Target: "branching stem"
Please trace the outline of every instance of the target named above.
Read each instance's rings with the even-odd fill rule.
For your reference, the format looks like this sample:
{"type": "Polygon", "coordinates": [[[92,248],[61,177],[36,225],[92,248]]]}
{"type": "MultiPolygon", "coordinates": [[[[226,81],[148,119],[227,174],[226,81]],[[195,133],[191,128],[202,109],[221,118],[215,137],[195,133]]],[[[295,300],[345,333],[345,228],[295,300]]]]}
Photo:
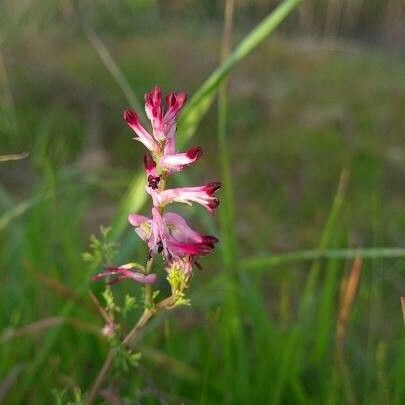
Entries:
{"type": "MultiPolygon", "coordinates": [[[[152,309],[145,307],[144,311],[134,327],[126,336],[122,342],[122,345],[130,349],[134,347],[137,339],[141,331],[154,315],[163,310],[168,309],[166,310],[172,309],[175,305],[175,297],[171,296],[161,301],[152,309]]],[[[88,396],[86,402],[87,405],[92,405],[97,397],[99,391],[112,366],[116,354],[119,348],[112,348],[108,353],[104,363],[100,371],[91,388],[88,396]]]]}

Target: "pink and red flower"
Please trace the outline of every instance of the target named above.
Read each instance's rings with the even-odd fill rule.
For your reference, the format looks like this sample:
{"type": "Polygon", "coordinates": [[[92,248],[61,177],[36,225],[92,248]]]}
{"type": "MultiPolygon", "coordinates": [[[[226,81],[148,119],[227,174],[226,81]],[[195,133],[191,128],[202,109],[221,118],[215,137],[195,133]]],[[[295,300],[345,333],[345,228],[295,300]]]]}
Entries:
{"type": "Polygon", "coordinates": [[[185,219],[176,213],[168,212],[161,215],[157,209],[153,207],[152,212],[153,216],[152,219],[136,214],[131,214],[128,219],[130,223],[134,226],[137,233],[148,245],[152,256],[162,251],[167,260],[174,257],[191,256],[200,256],[210,254],[218,241],[216,237],[209,235],[203,235],[192,229],[188,224],[185,219]]]}
{"type": "Polygon", "coordinates": [[[174,202],[178,202],[192,205],[192,201],[198,203],[205,207],[212,214],[219,204],[219,199],[213,195],[221,186],[221,182],[212,182],[203,186],[195,187],[184,187],[159,191],[160,190],[147,190],[152,197],[154,205],[162,207],[174,202]]]}
{"type": "Polygon", "coordinates": [[[194,163],[201,157],[203,152],[200,147],[194,147],[183,153],[169,154],[164,154],[159,161],[160,166],[167,169],[171,171],[181,171],[187,166],[194,163]]]}
{"type": "Polygon", "coordinates": [[[115,284],[125,279],[131,279],[136,282],[143,284],[152,284],[156,282],[157,278],[156,274],[152,273],[148,274],[144,274],[138,271],[132,271],[136,268],[133,264],[128,264],[117,267],[107,267],[105,271],[94,276],[93,275],[93,280],[96,281],[106,278],[108,279],[107,284],[110,285],[115,284]]]}
{"type": "MultiPolygon", "coordinates": [[[[219,206],[219,200],[214,194],[221,186],[221,182],[214,182],[198,187],[185,187],[165,189],[166,180],[168,176],[183,169],[199,160],[202,155],[202,150],[199,146],[191,148],[185,152],[176,152],[175,136],[177,125],[177,118],[187,99],[186,93],[180,92],[173,92],[166,96],[166,107],[162,106],[162,93],[160,87],[156,87],[145,95],[145,112],[151,123],[152,131],[147,131],[142,125],[136,112],[129,110],[124,111],[124,119],[135,134],[135,139],[141,142],[148,150],[144,158],[144,164],[147,180],[147,192],[151,195],[153,204],[151,218],[142,215],[134,214],[129,215],[128,220],[142,240],[147,243],[151,257],[162,253],[167,261],[169,268],[171,263],[176,267],[183,269],[185,273],[191,274],[192,265],[196,262],[196,258],[211,253],[219,239],[213,236],[201,234],[191,228],[183,217],[173,212],[163,212],[164,208],[169,204],[176,202],[185,203],[190,205],[194,202],[203,205],[211,214],[219,206]]],[[[97,280],[107,277],[114,283],[126,278],[130,278],[139,283],[150,284],[156,281],[156,274],[145,274],[128,264],[120,267],[110,267],[93,278],[97,280]]]]}

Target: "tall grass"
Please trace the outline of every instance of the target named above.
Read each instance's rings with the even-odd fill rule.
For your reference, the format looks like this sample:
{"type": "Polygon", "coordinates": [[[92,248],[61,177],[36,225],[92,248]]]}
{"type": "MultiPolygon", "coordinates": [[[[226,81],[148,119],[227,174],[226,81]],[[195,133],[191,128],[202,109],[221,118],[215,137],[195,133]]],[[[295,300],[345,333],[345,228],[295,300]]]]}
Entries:
{"type": "MultiPolygon", "coordinates": [[[[295,0],[286,0],[227,55],[224,51],[222,63],[194,94],[182,117],[179,130],[182,147],[192,137],[218,94],[218,153],[225,189],[220,220],[222,262],[217,255],[208,262],[207,273],[216,273],[206,281],[204,273],[196,275],[192,296],[193,308],[177,311],[167,320],[158,317],[147,329],[140,349],[143,354],[140,367],[130,372],[127,379],[111,377],[108,384],[112,392],[147,403],[162,400],[172,403],[306,403],[310,402],[341,403],[345,401],[402,403],[405,398],[402,376],[405,372],[405,353],[399,297],[397,310],[385,323],[382,308],[394,308],[383,300],[386,294],[378,280],[396,264],[391,259],[405,256],[403,247],[386,247],[378,237],[364,246],[348,242],[342,217],[349,204],[348,195],[351,180],[343,170],[320,236],[313,249],[278,253],[266,252],[245,257],[237,222],[238,209],[236,187],[244,187],[233,174],[232,143],[228,141],[231,124],[230,98],[225,91],[225,82],[232,70],[276,28],[299,3],[295,0]],[[349,300],[347,291],[356,271],[355,258],[363,258],[362,275],[349,300]],[[336,331],[343,311],[345,322],[344,339],[336,340],[336,331]],[[388,336],[377,332],[377,327],[387,327],[388,336]]],[[[102,322],[88,294],[90,275],[97,269],[85,267],[80,254],[86,243],[80,221],[89,207],[97,207],[97,201],[93,198],[108,183],[114,185],[123,173],[113,171],[85,177],[80,170],[59,166],[49,151],[63,154],[70,140],[63,140],[59,146],[52,137],[59,125],[60,114],[56,109],[34,127],[35,144],[30,161],[37,173],[30,194],[24,199],[15,197],[2,186],[0,196],[2,212],[0,217],[2,274],[1,280],[3,287],[0,344],[0,399],[7,398],[7,403],[50,402],[52,387],[67,388],[66,398],[71,398],[75,388],[87,389],[101,364],[108,347],[99,332],[102,322]]],[[[131,175],[125,172],[123,176],[131,182],[114,222],[113,238],[120,241],[121,255],[143,254],[134,236],[125,233],[125,219],[129,210],[138,211],[144,203],[142,174],[131,175]]],[[[136,104],[136,98],[118,64],[99,38],[93,33],[88,37],[129,103],[136,104]]],[[[378,200],[371,219],[378,223],[378,200]]],[[[271,212],[263,212],[257,218],[262,221],[271,212]]],[[[98,293],[100,287],[91,285],[91,289],[98,293]]],[[[124,286],[117,294],[125,294],[124,286]]]]}

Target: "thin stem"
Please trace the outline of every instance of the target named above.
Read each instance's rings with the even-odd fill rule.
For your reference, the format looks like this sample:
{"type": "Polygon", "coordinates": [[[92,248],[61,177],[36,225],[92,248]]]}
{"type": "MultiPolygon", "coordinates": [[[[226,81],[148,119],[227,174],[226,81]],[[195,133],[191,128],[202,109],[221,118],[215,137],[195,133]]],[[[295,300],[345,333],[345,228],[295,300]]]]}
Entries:
{"type": "MultiPolygon", "coordinates": [[[[153,292],[152,285],[148,284],[146,284],[144,288],[145,300],[145,312],[148,308],[150,311],[153,307],[153,292]]],[[[151,259],[148,259],[145,271],[146,275],[150,273],[153,265],[153,257],[149,258],[151,259]]]]}
{"type": "MultiPolygon", "coordinates": [[[[145,309],[134,328],[130,331],[122,341],[122,345],[130,349],[134,347],[137,338],[142,330],[152,317],[162,310],[174,308],[175,298],[176,297],[170,296],[157,304],[153,311],[145,307],[145,309]]],[[[104,381],[110,370],[118,348],[112,348],[108,353],[104,363],[91,388],[88,396],[86,402],[87,405],[92,405],[97,397],[99,391],[104,381]]]]}
{"type": "Polygon", "coordinates": [[[304,261],[310,261],[322,259],[342,259],[340,260],[354,259],[357,255],[361,255],[363,259],[400,258],[405,258],[405,248],[395,247],[376,247],[374,248],[350,248],[348,249],[302,250],[275,255],[244,258],[241,262],[241,268],[245,270],[265,270],[271,267],[275,267],[286,263],[304,261]]]}
{"type": "Polygon", "coordinates": [[[93,404],[96,398],[100,388],[104,380],[110,369],[116,353],[116,349],[114,348],[109,351],[106,358],[102,368],[101,369],[98,375],[91,388],[90,392],[86,401],[86,404],[90,405],[93,404]]]}
{"type": "MultiPolygon", "coordinates": [[[[221,167],[222,180],[224,187],[222,203],[223,207],[220,212],[221,238],[223,242],[223,247],[222,252],[224,268],[229,271],[235,268],[236,250],[236,245],[234,227],[234,203],[229,148],[227,140],[227,84],[228,80],[225,79],[220,87],[218,97],[218,143],[221,167]]],[[[225,4],[224,17],[224,26],[222,38],[221,64],[227,59],[231,46],[231,39],[233,18],[234,6],[234,0],[227,0],[225,4]]]]}
{"type": "Polygon", "coordinates": [[[141,330],[147,323],[151,318],[153,316],[154,312],[147,308],[146,307],[142,315],[135,326],[127,335],[124,339],[122,343],[125,346],[129,346],[133,344],[138,335],[141,330]]]}

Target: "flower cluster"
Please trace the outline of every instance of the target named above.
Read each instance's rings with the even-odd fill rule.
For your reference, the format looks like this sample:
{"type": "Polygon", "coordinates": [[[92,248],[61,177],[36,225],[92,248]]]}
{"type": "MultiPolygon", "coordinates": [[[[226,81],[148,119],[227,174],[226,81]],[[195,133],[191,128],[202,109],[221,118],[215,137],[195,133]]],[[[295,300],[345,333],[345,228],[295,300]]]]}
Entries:
{"type": "MultiPolygon", "coordinates": [[[[137,214],[130,214],[128,219],[141,239],[147,243],[149,250],[148,260],[161,253],[166,261],[166,269],[168,273],[168,280],[178,280],[171,283],[173,292],[178,292],[180,286],[186,285],[191,273],[193,265],[199,256],[206,255],[213,250],[218,239],[213,236],[201,234],[191,228],[183,217],[173,212],[165,211],[166,206],[174,202],[185,203],[190,205],[194,202],[200,204],[212,214],[220,202],[214,193],[221,187],[221,183],[215,182],[196,187],[166,188],[166,184],[169,176],[196,162],[202,156],[202,148],[194,147],[184,152],[176,152],[175,138],[178,115],[185,103],[187,98],[185,93],[170,93],[166,98],[166,109],[162,105],[162,95],[160,87],[156,87],[145,95],[145,109],[147,117],[151,121],[152,133],[148,132],[142,125],[136,112],[129,110],[124,111],[124,119],[135,134],[134,139],[142,143],[147,149],[144,159],[144,166],[147,180],[146,191],[151,197],[153,205],[150,217],[137,214]]],[[[114,268],[109,268],[104,272],[96,276],[96,280],[106,276],[112,276],[113,283],[125,278],[130,278],[140,283],[151,284],[155,282],[157,278],[155,274],[140,270],[129,265],[125,265],[114,268]]]]}

